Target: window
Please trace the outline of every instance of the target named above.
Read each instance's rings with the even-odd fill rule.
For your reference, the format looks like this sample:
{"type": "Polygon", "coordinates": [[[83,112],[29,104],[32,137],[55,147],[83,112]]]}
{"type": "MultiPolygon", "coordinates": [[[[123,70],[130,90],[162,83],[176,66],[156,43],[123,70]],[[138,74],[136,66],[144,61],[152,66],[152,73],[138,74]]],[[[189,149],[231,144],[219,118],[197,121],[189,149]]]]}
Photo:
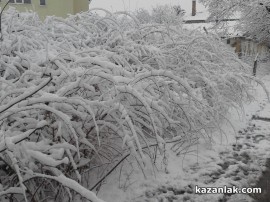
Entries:
{"type": "Polygon", "coordinates": [[[40,5],[46,5],[46,1],[44,0],[40,0],[40,5]]]}
{"type": "Polygon", "coordinates": [[[31,4],[31,0],[11,0],[8,2],[12,3],[23,4],[23,3],[27,4],[31,4]]]}
{"type": "Polygon", "coordinates": [[[23,2],[22,1],[24,0],[10,0],[10,3],[15,3],[22,4],[23,2]]]}

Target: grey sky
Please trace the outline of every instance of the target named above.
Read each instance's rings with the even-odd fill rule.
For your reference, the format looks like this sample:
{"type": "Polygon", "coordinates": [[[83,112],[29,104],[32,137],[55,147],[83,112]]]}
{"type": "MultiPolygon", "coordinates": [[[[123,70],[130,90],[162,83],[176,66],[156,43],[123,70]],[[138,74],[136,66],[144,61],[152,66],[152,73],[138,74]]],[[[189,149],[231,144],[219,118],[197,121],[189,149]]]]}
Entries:
{"type": "MultiPolygon", "coordinates": [[[[133,11],[140,8],[144,8],[148,10],[158,5],[166,5],[164,4],[173,5],[180,5],[187,13],[191,13],[191,10],[192,0],[92,0],[91,5],[90,3],[90,8],[96,7],[101,8],[103,8],[113,12],[118,11],[124,11],[122,10],[129,11],[133,11]]],[[[204,7],[198,3],[197,4],[197,10],[203,9],[204,11],[204,7]]]]}

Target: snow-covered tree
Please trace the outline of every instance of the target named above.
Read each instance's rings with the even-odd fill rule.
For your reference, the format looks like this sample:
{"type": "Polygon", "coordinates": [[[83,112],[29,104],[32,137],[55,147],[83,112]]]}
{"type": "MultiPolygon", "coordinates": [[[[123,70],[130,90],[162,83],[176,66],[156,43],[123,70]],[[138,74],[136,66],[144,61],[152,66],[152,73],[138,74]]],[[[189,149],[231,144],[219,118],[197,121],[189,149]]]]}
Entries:
{"type": "Polygon", "coordinates": [[[243,1],[235,0],[200,0],[208,7],[211,14],[210,19],[213,20],[222,21],[223,19],[234,18],[240,16],[239,22],[236,26],[236,29],[240,30],[244,34],[260,41],[270,43],[270,31],[269,27],[270,17],[270,2],[267,0],[262,0],[258,1],[248,0],[243,1]]]}

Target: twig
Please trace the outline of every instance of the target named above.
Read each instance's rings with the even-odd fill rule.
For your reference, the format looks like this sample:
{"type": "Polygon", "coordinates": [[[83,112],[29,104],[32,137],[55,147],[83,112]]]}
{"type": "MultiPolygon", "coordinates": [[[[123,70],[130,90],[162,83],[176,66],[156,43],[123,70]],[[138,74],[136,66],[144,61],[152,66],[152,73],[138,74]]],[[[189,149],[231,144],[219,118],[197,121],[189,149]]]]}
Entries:
{"type": "Polygon", "coordinates": [[[35,196],[37,192],[44,183],[45,181],[45,179],[43,179],[42,183],[37,187],[35,191],[32,195],[32,199],[31,197],[30,202],[35,201],[33,202],[37,201],[35,200],[35,196]]]}
{"type": "Polygon", "coordinates": [[[33,95],[43,88],[51,82],[52,78],[51,74],[50,77],[47,81],[46,81],[42,83],[34,89],[29,92],[27,92],[17,97],[17,99],[15,99],[8,104],[4,105],[5,106],[0,107],[0,114],[7,110],[16,104],[22,101],[23,100],[24,100],[33,95]]]}
{"type": "MultiPolygon", "coordinates": [[[[22,137],[24,138],[18,140],[18,141],[13,143],[14,145],[15,143],[15,145],[28,138],[30,137],[28,136],[30,136],[37,130],[42,128],[43,127],[45,127],[43,126],[41,127],[37,127],[36,129],[31,129],[31,130],[29,133],[28,131],[25,133],[22,134],[26,136],[27,137],[22,137]]],[[[3,149],[0,150],[0,154],[1,153],[9,148],[6,147],[6,144],[3,149]]]]}
{"type": "Polygon", "coordinates": [[[270,122],[270,118],[266,117],[262,117],[253,115],[252,118],[252,120],[258,120],[270,122]]]}
{"type": "Polygon", "coordinates": [[[8,1],[5,5],[1,11],[0,16],[0,30],[1,36],[0,40],[2,41],[3,40],[2,27],[2,14],[4,10],[9,3],[11,1],[8,0],[8,1]]]}
{"type": "MultiPolygon", "coordinates": [[[[103,183],[101,182],[105,180],[104,179],[110,175],[128,156],[130,156],[131,153],[127,153],[127,154],[123,156],[121,160],[108,172],[91,188],[90,187],[90,191],[94,190],[100,183],[103,183]]],[[[142,149],[145,149],[151,147],[158,146],[158,143],[153,143],[153,144],[146,146],[142,147],[142,149]]],[[[180,140],[171,140],[169,141],[164,142],[167,143],[172,143],[180,140]]]]}
{"type": "Polygon", "coordinates": [[[110,175],[124,160],[131,154],[129,153],[125,155],[113,168],[100,179],[90,190],[91,191],[97,187],[100,183],[103,183],[101,182],[105,180],[104,179],[110,175]]]}

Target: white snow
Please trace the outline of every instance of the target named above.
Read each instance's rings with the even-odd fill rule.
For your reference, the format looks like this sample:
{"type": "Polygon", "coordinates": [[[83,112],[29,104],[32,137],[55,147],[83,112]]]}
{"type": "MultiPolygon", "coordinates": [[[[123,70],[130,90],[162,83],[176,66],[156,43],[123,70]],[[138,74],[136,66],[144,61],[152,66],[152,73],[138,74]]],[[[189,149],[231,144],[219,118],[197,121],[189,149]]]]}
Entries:
{"type": "MultiPolygon", "coordinates": [[[[254,83],[254,87],[256,91],[256,100],[250,103],[245,104],[245,113],[241,114],[233,110],[228,114],[228,118],[233,125],[234,129],[226,122],[222,124],[223,135],[216,131],[214,137],[212,145],[203,139],[200,140],[201,144],[190,148],[177,157],[171,149],[173,145],[167,145],[167,151],[169,152],[168,167],[167,175],[161,167],[155,173],[151,175],[145,180],[139,172],[134,172],[130,180],[130,184],[125,191],[119,188],[122,182],[117,179],[119,170],[109,177],[106,182],[99,191],[98,196],[106,201],[116,201],[121,202],[134,201],[138,202],[149,201],[156,201],[163,198],[176,196],[176,200],[183,200],[180,195],[176,195],[170,190],[179,188],[179,190],[186,189],[190,185],[217,187],[222,187],[225,185],[235,185],[239,187],[249,187],[253,185],[265,168],[263,163],[270,156],[270,140],[269,131],[270,129],[269,122],[255,121],[249,122],[254,114],[264,117],[270,117],[270,105],[265,92],[262,88],[254,83]],[[221,166],[224,160],[221,153],[224,153],[224,158],[228,154],[233,154],[232,145],[243,145],[243,149],[242,153],[249,152],[252,159],[248,164],[238,162],[238,164],[228,166],[228,171],[224,177],[219,177],[216,182],[206,183],[208,181],[213,179],[208,175],[223,170],[221,166]],[[248,139],[241,141],[236,138],[239,137],[238,131],[243,131],[248,126],[250,127],[253,122],[261,129],[253,134],[256,138],[256,134],[265,136],[255,144],[250,142],[248,139]],[[239,170],[239,167],[246,167],[247,170],[254,170],[254,173],[247,176],[243,175],[242,179],[239,183],[233,180],[234,175],[234,171],[239,170]],[[245,144],[254,144],[254,148],[245,147],[245,144]],[[116,180],[120,185],[115,186],[116,180]],[[163,186],[164,193],[161,191],[163,186]]],[[[263,80],[269,91],[270,81],[270,71],[268,67],[269,63],[261,63],[258,68],[258,78],[263,80]]],[[[182,196],[188,198],[192,201],[200,202],[201,201],[218,201],[222,195],[215,194],[207,195],[199,195],[193,194],[189,195],[183,194],[182,196]]],[[[246,195],[234,195],[228,200],[232,202],[244,200],[248,201],[252,201],[250,197],[246,195]]]]}
{"type": "MultiPolygon", "coordinates": [[[[15,182],[20,187],[26,201],[30,197],[28,193],[35,193],[35,201],[44,201],[44,196],[63,201],[73,200],[81,197],[94,202],[109,201],[132,201],[163,200],[172,197],[179,201],[188,200],[216,200],[223,195],[206,195],[202,196],[193,194],[194,185],[215,186],[236,184],[240,186],[255,183],[254,177],[260,174],[258,165],[254,163],[257,155],[264,151],[258,146],[261,141],[264,149],[268,151],[266,133],[259,134],[259,130],[269,130],[260,120],[250,120],[253,114],[260,116],[266,103],[265,94],[256,84],[262,84],[260,79],[256,80],[251,75],[249,66],[241,61],[216,35],[182,29],[181,22],[170,7],[161,7],[155,11],[146,25],[124,12],[112,14],[102,17],[90,12],[83,13],[63,19],[48,17],[43,23],[32,13],[19,14],[15,9],[6,10],[2,17],[2,40],[0,40],[0,83],[1,87],[0,98],[0,181],[7,192],[15,182]],[[258,94],[259,101],[254,103],[252,95],[255,90],[258,94]],[[40,178],[46,178],[49,182],[42,185],[40,178]],[[246,181],[243,177],[247,171],[251,174],[246,181]],[[30,186],[26,186],[28,180],[32,181],[30,186]],[[240,109],[247,108],[246,114],[240,109]]],[[[260,156],[262,161],[266,154],[260,156]]]]}

